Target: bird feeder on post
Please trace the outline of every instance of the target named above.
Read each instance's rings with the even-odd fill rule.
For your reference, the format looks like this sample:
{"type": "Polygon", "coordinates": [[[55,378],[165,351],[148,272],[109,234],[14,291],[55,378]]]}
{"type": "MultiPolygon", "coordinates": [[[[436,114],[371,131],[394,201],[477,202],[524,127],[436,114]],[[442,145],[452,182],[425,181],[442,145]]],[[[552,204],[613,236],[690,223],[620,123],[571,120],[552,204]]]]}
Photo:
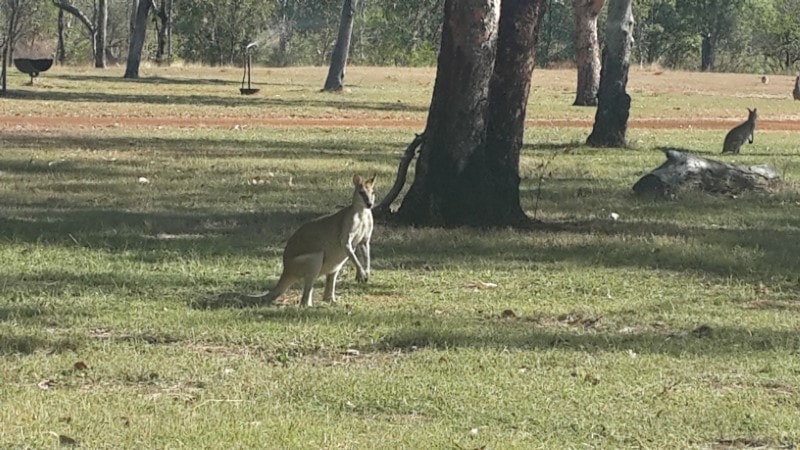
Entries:
{"type": "Polygon", "coordinates": [[[251,87],[251,76],[252,54],[257,45],[256,41],[247,45],[245,49],[244,66],[244,70],[242,82],[242,85],[239,92],[243,95],[252,95],[260,91],[260,89],[251,87]],[[245,87],[245,77],[247,81],[247,87],[245,87]]]}

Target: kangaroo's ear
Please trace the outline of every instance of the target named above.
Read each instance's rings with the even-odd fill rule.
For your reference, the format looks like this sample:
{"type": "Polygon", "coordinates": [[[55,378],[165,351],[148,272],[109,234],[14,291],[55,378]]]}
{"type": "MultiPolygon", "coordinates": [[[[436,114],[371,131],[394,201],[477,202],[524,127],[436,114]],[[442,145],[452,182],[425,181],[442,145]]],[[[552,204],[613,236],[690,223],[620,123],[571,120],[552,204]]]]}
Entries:
{"type": "Polygon", "coordinates": [[[362,184],[362,178],[357,174],[353,176],[353,183],[356,187],[357,186],[362,184]]]}
{"type": "Polygon", "coordinates": [[[366,181],[365,184],[374,185],[375,181],[377,175],[375,173],[371,178],[366,181]]]}

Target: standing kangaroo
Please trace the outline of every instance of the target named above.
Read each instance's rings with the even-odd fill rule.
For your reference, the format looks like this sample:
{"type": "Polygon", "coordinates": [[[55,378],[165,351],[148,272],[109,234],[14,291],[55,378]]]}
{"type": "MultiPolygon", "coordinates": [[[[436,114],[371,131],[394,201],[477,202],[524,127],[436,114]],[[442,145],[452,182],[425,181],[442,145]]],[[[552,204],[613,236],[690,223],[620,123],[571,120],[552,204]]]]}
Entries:
{"type": "Polygon", "coordinates": [[[373,219],[371,208],[374,203],[374,177],[364,181],[358,174],[353,177],[354,190],[351,204],[335,213],[318,218],[304,224],[288,239],[283,255],[283,271],[274,289],[260,296],[261,300],[268,304],[272,303],[297,281],[303,281],[304,287],[300,305],[308,307],[312,306],[312,293],[314,281],[322,274],[326,275],[323,300],[335,302],[335,285],[338,274],[348,259],[356,266],[356,281],[367,282],[370,271],[370,241],[373,230],[373,219]],[[365,260],[364,267],[358,260],[355,250],[360,250],[365,260]]]}
{"type": "Polygon", "coordinates": [[[757,118],[757,109],[755,108],[751,110],[748,107],[748,119],[744,122],[730,130],[725,137],[722,153],[731,153],[738,154],[742,145],[747,141],[752,144],[754,140],[755,123],[757,118]]]}
{"type": "Polygon", "coordinates": [[[795,80],[794,85],[793,92],[793,96],[794,100],[800,100],[800,75],[798,75],[795,80]]]}

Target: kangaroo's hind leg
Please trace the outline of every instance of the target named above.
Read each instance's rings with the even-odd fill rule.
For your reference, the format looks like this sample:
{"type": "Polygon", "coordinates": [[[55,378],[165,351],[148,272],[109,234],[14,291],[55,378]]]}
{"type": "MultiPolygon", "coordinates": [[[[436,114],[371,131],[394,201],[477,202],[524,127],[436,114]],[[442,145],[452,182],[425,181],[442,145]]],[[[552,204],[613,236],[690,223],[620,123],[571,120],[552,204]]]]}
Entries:
{"type": "Polygon", "coordinates": [[[335,290],[339,269],[326,276],[326,279],[323,296],[323,301],[327,301],[331,303],[336,303],[335,290]]]}
{"type": "Polygon", "coordinates": [[[300,302],[301,306],[312,307],[312,297],[314,281],[319,277],[322,267],[324,259],[324,252],[319,252],[302,255],[294,258],[291,262],[293,270],[299,277],[303,279],[304,284],[303,293],[300,302]]]}

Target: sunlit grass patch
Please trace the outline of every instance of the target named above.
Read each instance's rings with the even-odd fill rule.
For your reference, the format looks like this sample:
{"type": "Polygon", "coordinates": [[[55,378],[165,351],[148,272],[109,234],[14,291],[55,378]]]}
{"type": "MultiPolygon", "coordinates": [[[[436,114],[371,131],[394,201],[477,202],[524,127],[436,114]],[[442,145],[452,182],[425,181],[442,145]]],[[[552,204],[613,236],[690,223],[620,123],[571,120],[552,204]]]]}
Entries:
{"type": "MultiPolygon", "coordinates": [[[[58,69],[36,80],[50,86],[3,101],[8,115],[50,102],[44,114],[227,117],[242,126],[21,126],[0,131],[0,383],[0,448],[49,448],[65,435],[85,448],[532,448],[710,448],[750,444],[786,448],[799,440],[798,397],[800,207],[798,151],[792,132],[757,130],[756,141],[737,156],[718,156],[724,130],[629,130],[630,149],[591,149],[582,145],[588,128],[529,127],[521,162],[523,208],[545,223],[539,231],[408,228],[379,222],[373,241],[373,272],[367,285],[356,284],[353,268],[344,269],[338,289],[339,303],[301,310],[294,290],[276,307],[208,302],[222,291],[265,291],[277,281],[285,239],[304,221],[347,203],[352,173],[377,174],[379,197],[391,184],[398,159],[417,127],[248,126],[247,119],[255,116],[424,118],[433,71],[352,70],[352,91],[336,96],[319,95],[314,69],[264,71],[264,97],[253,105],[231,93],[238,69],[153,69],[157,79],[132,84],[100,72],[58,69]],[[786,183],[775,192],[731,197],[690,194],[676,200],[656,201],[634,198],[631,184],[665,159],[659,147],[675,147],[746,164],[774,164],[786,183]]],[[[573,80],[564,71],[535,89],[530,117],[591,118],[591,110],[538,102],[548,98],[561,102],[573,80]]],[[[667,82],[663,92],[642,77],[639,97],[669,95],[682,104],[721,118],[741,105],[708,95],[683,95],[667,82]]],[[[660,98],[643,99],[638,113],[680,118],[685,111],[659,107],[660,98]]],[[[785,111],[783,100],[761,94],[758,109],[785,111]]]]}

